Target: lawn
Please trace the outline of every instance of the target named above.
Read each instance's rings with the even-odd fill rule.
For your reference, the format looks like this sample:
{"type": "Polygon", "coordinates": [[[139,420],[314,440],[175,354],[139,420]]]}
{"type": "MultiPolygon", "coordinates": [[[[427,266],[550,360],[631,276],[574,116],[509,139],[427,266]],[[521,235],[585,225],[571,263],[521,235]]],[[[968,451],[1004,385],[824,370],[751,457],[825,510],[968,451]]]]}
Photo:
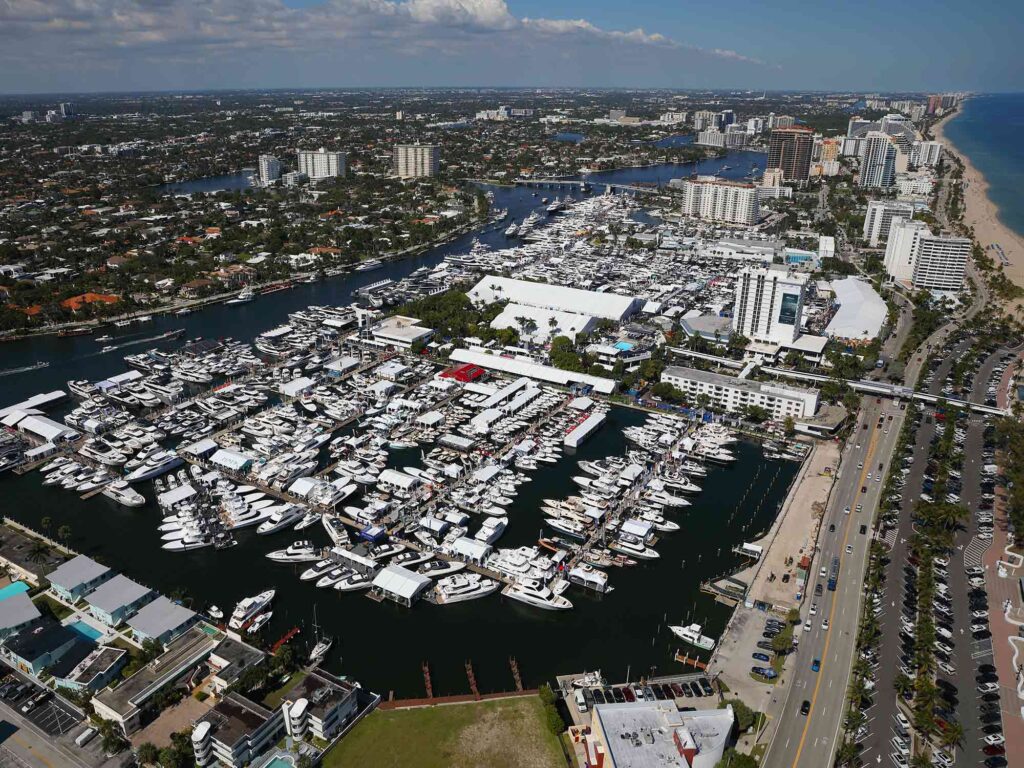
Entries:
{"type": "Polygon", "coordinates": [[[265,706],[271,709],[275,709],[279,707],[284,698],[284,696],[302,681],[306,677],[307,673],[303,671],[297,671],[293,673],[285,684],[276,690],[272,691],[265,696],[263,702],[265,706]]]}
{"type": "Polygon", "coordinates": [[[362,721],[323,762],[324,768],[356,766],[363,768],[564,768],[565,762],[558,739],[546,728],[542,703],[538,697],[527,696],[475,703],[457,704],[401,710],[376,711],[362,721]]]}
{"type": "Polygon", "coordinates": [[[65,605],[45,594],[41,594],[33,599],[37,604],[40,603],[47,605],[57,620],[62,620],[70,615],[74,612],[65,605]]]}

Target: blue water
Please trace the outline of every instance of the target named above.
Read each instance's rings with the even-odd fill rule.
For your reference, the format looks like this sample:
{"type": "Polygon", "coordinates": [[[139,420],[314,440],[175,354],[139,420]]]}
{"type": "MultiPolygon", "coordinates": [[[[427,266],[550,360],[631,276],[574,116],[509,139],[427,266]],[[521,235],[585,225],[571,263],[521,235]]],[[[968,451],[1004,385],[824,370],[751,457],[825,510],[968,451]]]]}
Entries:
{"type": "Polygon", "coordinates": [[[971,163],[984,175],[989,185],[988,196],[998,208],[1000,221],[1019,234],[1024,235],[1024,200],[1020,195],[1020,187],[1024,174],[1024,146],[1019,139],[1024,128],[1024,93],[984,95],[969,99],[962,106],[962,111],[944,127],[944,133],[952,144],[969,158],[971,163]]]}
{"type": "Polygon", "coordinates": [[[575,132],[561,132],[553,135],[552,140],[573,143],[582,143],[585,139],[584,134],[575,132]]]}
{"type": "Polygon", "coordinates": [[[89,640],[97,641],[103,637],[103,633],[92,627],[83,621],[77,621],[67,625],[72,629],[89,640]]]}
{"type": "Polygon", "coordinates": [[[209,177],[188,181],[163,184],[157,187],[157,193],[191,194],[196,193],[212,193],[222,191],[242,190],[251,188],[253,176],[251,172],[244,171],[239,173],[209,177]]]}
{"type": "Polygon", "coordinates": [[[0,589],[0,602],[16,594],[20,594],[29,591],[29,585],[23,582],[17,581],[0,589]]]}
{"type": "Polygon", "coordinates": [[[654,142],[655,146],[662,148],[667,148],[687,146],[692,144],[696,137],[691,134],[686,135],[674,135],[665,137],[654,142]]]}
{"type": "Polygon", "coordinates": [[[624,341],[618,341],[614,346],[618,349],[624,351],[628,351],[632,350],[634,346],[632,343],[624,341]]]}

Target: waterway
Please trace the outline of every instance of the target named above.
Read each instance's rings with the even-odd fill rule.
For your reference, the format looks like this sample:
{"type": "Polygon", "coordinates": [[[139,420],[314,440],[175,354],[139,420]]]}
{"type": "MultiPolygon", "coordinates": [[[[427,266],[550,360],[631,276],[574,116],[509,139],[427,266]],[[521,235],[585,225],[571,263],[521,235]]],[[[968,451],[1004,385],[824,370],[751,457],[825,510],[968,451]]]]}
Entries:
{"type": "MultiPolygon", "coordinates": [[[[262,555],[303,536],[325,545],[328,539],[319,528],[262,537],[249,530],[240,532],[238,547],[176,554],[160,550],[155,504],[131,511],[98,496],[84,502],[71,492],[41,486],[38,473],[3,477],[4,513],[37,529],[46,516],[54,529],[70,525],[72,547],[166,594],[183,593],[200,609],[213,603],[229,609],[238,599],[272,586],[278,590],[273,620],[264,633],[272,640],[294,626],[309,627],[315,602],[323,629],[337,638],[327,667],[354,676],[372,689],[401,696],[423,696],[421,662],[430,662],[435,694],[468,692],[464,663],[471,659],[481,691],[511,690],[510,657],[516,657],[526,686],[534,686],[562,672],[601,667],[611,679],[680,670],[671,653],[680,646],[665,626],[686,619],[704,624],[710,635],[719,635],[728,619],[728,609],[699,594],[699,582],[725,573],[741,562],[730,548],[765,531],[773,519],[796,472],[796,464],[763,460],[757,446],[743,443],[735,448],[740,460],[731,468],[712,468],[692,506],[674,515],[684,530],[663,537],[659,560],[630,569],[614,569],[610,576],[615,590],[602,598],[573,587],[568,594],[576,608],[564,613],[543,612],[496,596],[447,607],[420,604],[410,610],[388,603],[379,605],[362,595],[320,590],[297,579],[299,568],[271,564],[262,555]]],[[[285,320],[287,313],[311,304],[348,304],[354,288],[388,277],[397,280],[420,266],[437,264],[446,253],[467,251],[474,235],[467,235],[425,254],[372,271],[295,287],[239,306],[216,306],[184,317],[158,316],[149,325],[117,330],[115,343],[141,342],[103,355],[92,337],[41,337],[0,346],[3,369],[47,359],[49,368],[4,377],[3,406],[66,385],[67,379],[98,379],[126,370],[120,355],[154,346],[143,340],[173,328],[185,328],[187,336],[248,338],[285,320]]],[[[574,455],[535,473],[510,509],[510,524],[500,546],[534,544],[541,530],[540,498],[571,494],[577,461],[625,452],[621,429],[644,418],[638,411],[614,408],[606,425],[574,455]]],[[[691,170],[675,165],[590,175],[591,182],[663,181],[691,170]]],[[[508,208],[517,221],[541,204],[529,188],[495,188],[495,206],[508,208]]],[[[761,158],[746,152],[700,165],[703,174],[729,164],[736,179],[761,158]]],[[[480,239],[496,246],[505,242],[501,228],[480,234],[480,239]]],[[[415,459],[415,451],[394,456],[398,467],[415,459]]]]}
{"type": "Polygon", "coordinates": [[[232,191],[243,190],[252,188],[255,175],[254,171],[246,170],[237,173],[208,177],[187,181],[167,183],[156,187],[157,194],[165,194],[169,193],[178,194],[213,193],[223,191],[232,191]]]}

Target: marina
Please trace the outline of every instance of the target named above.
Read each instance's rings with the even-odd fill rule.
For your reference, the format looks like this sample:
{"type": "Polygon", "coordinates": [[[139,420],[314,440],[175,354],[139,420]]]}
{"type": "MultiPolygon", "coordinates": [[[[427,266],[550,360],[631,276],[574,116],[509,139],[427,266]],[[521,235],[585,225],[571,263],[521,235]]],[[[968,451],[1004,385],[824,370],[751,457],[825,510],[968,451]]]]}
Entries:
{"type": "MultiPolygon", "coordinates": [[[[126,356],[127,372],[114,355],[84,360],[63,381],[55,377],[70,367],[55,360],[44,381],[25,382],[11,400],[71,381],[72,400],[48,415],[78,432],[71,460],[4,480],[16,519],[28,525],[71,526],[74,546],[90,556],[116,557],[130,575],[168,591],[183,590],[195,608],[230,605],[273,586],[273,611],[263,605],[235,623],[274,638],[290,626],[307,626],[309,602],[319,602],[318,625],[335,641],[319,654],[336,663],[359,659],[360,675],[379,689],[421,695],[420,663],[429,660],[435,691],[464,692],[466,647],[472,647],[475,675],[485,691],[509,688],[508,655],[516,656],[525,682],[532,685],[579,661],[624,675],[625,668],[670,670],[683,643],[668,627],[698,622],[711,637],[724,625],[728,609],[699,596],[699,583],[728,571],[741,560],[732,548],[768,529],[797,467],[780,452],[764,459],[758,446],[737,440],[724,428],[580,398],[562,388],[511,375],[469,385],[444,376],[445,367],[367,344],[358,331],[358,314],[348,309],[353,292],[387,278],[407,297],[424,283],[408,277],[450,255],[448,270],[473,275],[472,257],[484,259],[482,248],[467,237],[436,254],[258,299],[259,325],[248,301],[173,319],[187,338],[145,338],[161,346],[126,356]],[[218,340],[198,338],[205,325],[222,321],[218,340]],[[413,650],[403,638],[412,630],[421,640],[413,650]],[[312,299],[329,290],[335,301],[312,299]]],[[[524,190],[495,190],[495,199],[520,221],[536,212],[556,228],[567,213],[542,205],[524,190]]],[[[30,341],[37,350],[57,343],[84,352],[93,340],[50,338],[30,341]]],[[[505,239],[504,226],[481,236],[496,245],[505,239]]],[[[542,239],[521,245],[523,259],[545,244],[542,239]]],[[[311,652],[320,632],[309,631],[311,652]]]]}

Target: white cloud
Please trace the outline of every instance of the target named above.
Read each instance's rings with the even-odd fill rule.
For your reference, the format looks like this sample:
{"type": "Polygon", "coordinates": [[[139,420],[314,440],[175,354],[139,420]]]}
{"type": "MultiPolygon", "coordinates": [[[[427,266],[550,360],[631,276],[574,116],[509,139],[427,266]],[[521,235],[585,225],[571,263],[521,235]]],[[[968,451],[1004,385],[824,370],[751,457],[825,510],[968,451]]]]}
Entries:
{"type": "MultiPolygon", "coordinates": [[[[629,52],[631,61],[647,55],[653,68],[666,64],[654,50],[675,51],[691,63],[703,59],[732,61],[739,65],[759,66],[764,63],[731,50],[698,47],[638,28],[624,31],[601,28],[584,19],[517,18],[504,0],[327,0],[309,7],[291,8],[282,0],[0,0],[0,57],[8,66],[40,67],[38,52],[49,51],[48,69],[81,73],[91,67],[101,70],[110,66],[113,57],[128,67],[143,62],[155,67],[162,61],[191,57],[194,63],[216,68],[226,55],[236,57],[243,52],[256,57],[278,52],[294,56],[333,55],[338,61],[368,61],[445,54],[447,58],[462,56],[482,73],[488,58],[524,49],[560,56],[608,44],[629,52]]],[[[0,86],[17,77],[17,72],[0,73],[0,86]]]]}

